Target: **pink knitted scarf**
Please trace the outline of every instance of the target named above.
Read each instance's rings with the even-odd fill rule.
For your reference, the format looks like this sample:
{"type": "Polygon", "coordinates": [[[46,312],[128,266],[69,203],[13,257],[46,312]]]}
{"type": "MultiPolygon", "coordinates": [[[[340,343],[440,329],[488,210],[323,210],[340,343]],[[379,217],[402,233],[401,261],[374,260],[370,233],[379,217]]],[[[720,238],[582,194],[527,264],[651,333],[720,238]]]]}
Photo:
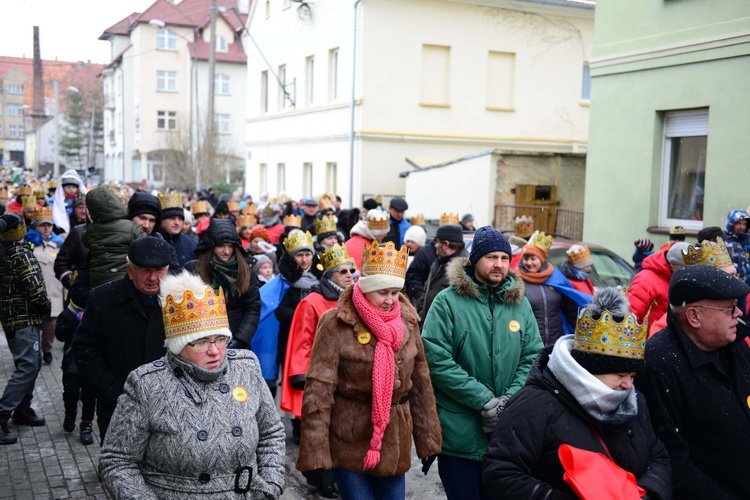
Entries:
{"type": "Polygon", "coordinates": [[[373,434],[370,441],[370,447],[364,459],[364,471],[374,469],[380,461],[380,451],[385,430],[389,422],[395,372],[395,353],[400,347],[403,340],[404,330],[404,324],[401,318],[400,303],[397,301],[391,311],[385,312],[378,309],[366,299],[358,284],[354,284],[352,297],[355,308],[365,324],[372,332],[378,341],[375,347],[374,360],[372,375],[372,399],[371,420],[373,427],[373,434]]]}

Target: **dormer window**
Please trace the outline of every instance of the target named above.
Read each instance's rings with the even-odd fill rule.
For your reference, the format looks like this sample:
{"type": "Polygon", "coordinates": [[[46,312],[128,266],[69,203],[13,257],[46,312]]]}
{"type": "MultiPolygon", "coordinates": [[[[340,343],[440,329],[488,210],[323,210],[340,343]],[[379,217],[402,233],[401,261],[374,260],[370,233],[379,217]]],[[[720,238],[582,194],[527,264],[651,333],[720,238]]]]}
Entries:
{"type": "Polygon", "coordinates": [[[177,37],[174,33],[169,30],[165,28],[161,28],[157,30],[157,49],[176,50],[176,45],[177,37]]]}
{"type": "Polygon", "coordinates": [[[216,51],[221,52],[227,52],[228,48],[228,46],[226,40],[223,36],[217,35],[216,42],[216,51]]]}

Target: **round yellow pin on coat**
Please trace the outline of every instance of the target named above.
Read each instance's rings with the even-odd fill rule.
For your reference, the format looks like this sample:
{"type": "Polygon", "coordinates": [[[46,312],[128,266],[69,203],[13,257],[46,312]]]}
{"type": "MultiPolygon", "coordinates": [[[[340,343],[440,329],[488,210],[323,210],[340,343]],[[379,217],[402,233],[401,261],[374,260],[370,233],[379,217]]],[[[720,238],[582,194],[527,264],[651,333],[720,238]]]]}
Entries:
{"type": "Polygon", "coordinates": [[[240,386],[238,386],[233,389],[232,394],[233,398],[237,401],[241,403],[243,403],[247,400],[248,396],[246,389],[240,386]]]}
{"type": "Polygon", "coordinates": [[[519,331],[520,329],[520,323],[516,320],[511,320],[508,325],[509,330],[514,333],[519,331]]]}
{"type": "Polygon", "coordinates": [[[358,338],[359,343],[364,345],[369,343],[371,339],[371,334],[368,332],[363,332],[359,334],[357,338],[358,338]]]}

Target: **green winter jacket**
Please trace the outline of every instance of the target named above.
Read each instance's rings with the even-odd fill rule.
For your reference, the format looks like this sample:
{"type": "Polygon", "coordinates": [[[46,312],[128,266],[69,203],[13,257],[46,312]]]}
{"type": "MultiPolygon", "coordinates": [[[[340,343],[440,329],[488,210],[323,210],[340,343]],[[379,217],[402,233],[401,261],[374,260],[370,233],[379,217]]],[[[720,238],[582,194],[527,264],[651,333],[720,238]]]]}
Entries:
{"type": "Polygon", "coordinates": [[[494,293],[487,285],[478,285],[465,271],[470,265],[468,258],[458,258],[449,263],[447,272],[451,286],[438,294],[427,313],[422,333],[424,346],[434,388],[443,436],[443,453],[480,462],[487,449],[489,436],[482,431],[481,412],[484,405],[494,396],[512,395],[524,386],[531,365],[544,346],[529,301],[525,298],[523,282],[513,271],[494,293]]]}
{"type": "Polygon", "coordinates": [[[130,243],[134,240],[145,236],[142,229],[134,222],[126,218],[126,212],[122,203],[115,194],[105,187],[97,187],[86,194],[86,205],[93,222],[89,224],[83,238],[84,245],[91,250],[90,256],[91,260],[89,272],[89,281],[91,289],[95,287],[121,277],[125,274],[130,243]]]}

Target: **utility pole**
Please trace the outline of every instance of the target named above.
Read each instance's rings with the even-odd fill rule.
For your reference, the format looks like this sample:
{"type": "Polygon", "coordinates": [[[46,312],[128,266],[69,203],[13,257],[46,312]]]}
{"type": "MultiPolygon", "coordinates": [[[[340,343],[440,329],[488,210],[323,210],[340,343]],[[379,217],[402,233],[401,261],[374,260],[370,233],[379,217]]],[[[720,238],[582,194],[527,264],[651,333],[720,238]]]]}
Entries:
{"type": "Polygon", "coordinates": [[[58,180],[60,175],[59,152],[59,124],[58,111],[59,113],[58,104],[58,81],[54,80],[53,83],[53,90],[54,94],[53,98],[54,114],[54,146],[53,153],[54,157],[53,170],[53,177],[58,180]]]}
{"type": "Polygon", "coordinates": [[[214,119],[215,72],[216,60],[216,24],[217,0],[211,0],[210,19],[210,37],[209,60],[209,72],[207,114],[207,121],[206,126],[208,146],[208,154],[206,158],[208,165],[208,171],[212,172],[214,167],[216,148],[216,143],[214,119]]]}

